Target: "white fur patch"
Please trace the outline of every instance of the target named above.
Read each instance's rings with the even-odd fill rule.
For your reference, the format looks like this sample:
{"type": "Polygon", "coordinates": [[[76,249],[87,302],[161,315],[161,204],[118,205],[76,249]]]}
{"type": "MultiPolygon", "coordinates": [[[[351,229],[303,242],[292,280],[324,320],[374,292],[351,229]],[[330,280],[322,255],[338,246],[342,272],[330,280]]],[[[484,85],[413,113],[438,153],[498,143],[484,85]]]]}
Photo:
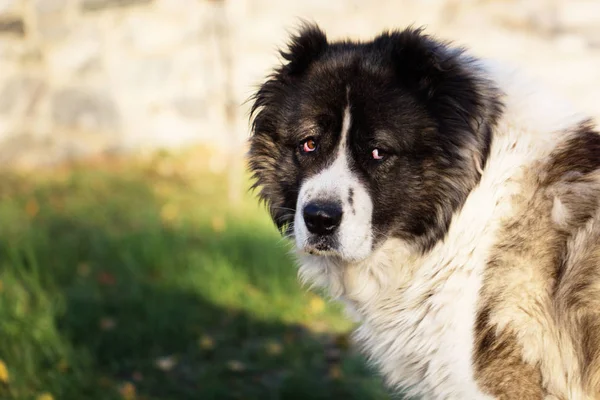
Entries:
{"type": "MultiPolygon", "coordinates": [[[[408,388],[409,394],[422,396],[427,399],[492,399],[480,390],[475,380],[472,359],[474,347],[474,325],[478,307],[478,297],[490,250],[497,239],[497,232],[503,221],[512,214],[511,198],[522,193],[521,174],[525,167],[548,156],[558,143],[565,139],[564,129],[583,120],[568,107],[525,82],[512,72],[482,65],[485,76],[495,80],[505,94],[505,110],[495,132],[495,137],[480,183],[470,194],[461,210],[454,218],[446,238],[425,255],[420,255],[399,239],[389,239],[370,254],[371,221],[372,204],[366,191],[348,170],[344,146],[340,146],[338,157],[331,167],[303,184],[298,202],[298,211],[311,197],[306,193],[341,196],[351,187],[355,189],[357,216],[343,221],[343,255],[360,261],[343,261],[338,257],[299,254],[301,278],[316,285],[327,287],[332,296],[346,303],[362,324],[354,335],[373,363],[379,368],[390,386],[408,388]]],[[[296,213],[297,245],[301,251],[306,239],[305,227],[296,213]]],[[[560,204],[555,204],[553,216],[558,222],[565,218],[560,204]]],[[[350,115],[346,112],[343,136],[347,132],[350,115]]],[[[348,205],[344,203],[344,219],[348,205]]]]}
{"type": "Polygon", "coordinates": [[[296,206],[297,212],[295,216],[294,227],[294,233],[297,248],[301,251],[310,251],[318,253],[319,251],[311,248],[309,239],[311,235],[305,224],[302,211],[307,204],[316,200],[331,200],[341,202],[343,211],[342,221],[335,234],[339,245],[337,249],[331,249],[334,254],[347,260],[362,260],[370,254],[372,246],[372,240],[371,218],[373,205],[367,190],[350,170],[348,164],[348,150],[347,146],[348,134],[351,124],[350,106],[348,104],[344,111],[343,122],[340,141],[335,160],[328,168],[306,180],[301,186],[296,206]]]}
{"type": "Polygon", "coordinates": [[[554,197],[553,204],[551,215],[552,221],[563,228],[567,223],[569,218],[569,211],[567,208],[558,197],[554,197]]]}

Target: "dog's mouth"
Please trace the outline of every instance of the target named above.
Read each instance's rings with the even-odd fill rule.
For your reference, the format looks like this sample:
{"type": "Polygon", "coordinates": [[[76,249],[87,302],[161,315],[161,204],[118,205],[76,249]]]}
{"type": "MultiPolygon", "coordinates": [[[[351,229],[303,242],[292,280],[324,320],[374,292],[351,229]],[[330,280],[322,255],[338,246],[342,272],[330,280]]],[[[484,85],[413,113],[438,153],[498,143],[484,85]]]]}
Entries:
{"type": "Polygon", "coordinates": [[[335,239],[331,237],[327,237],[317,236],[308,239],[306,244],[303,246],[302,251],[312,255],[325,256],[336,256],[341,257],[341,253],[339,250],[339,244],[335,239]]]}
{"type": "Polygon", "coordinates": [[[338,241],[333,237],[317,237],[313,238],[309,238],[303,247],[298,248],[299,252],[316,256],[331,258],[342,260],[346,262],[359,262],[365,260],[372,252],[362,255],[357,256],[353,254],[348,254],[338,241]]]}

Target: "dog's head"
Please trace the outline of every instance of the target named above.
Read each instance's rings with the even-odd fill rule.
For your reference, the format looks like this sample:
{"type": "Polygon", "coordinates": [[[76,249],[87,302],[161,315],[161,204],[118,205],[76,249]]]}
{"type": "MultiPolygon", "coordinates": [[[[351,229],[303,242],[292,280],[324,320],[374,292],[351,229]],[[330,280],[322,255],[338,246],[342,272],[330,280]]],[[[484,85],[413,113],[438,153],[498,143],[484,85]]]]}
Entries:
{"type": "Polygon", "coordinates": [[[424,252],[445,236],[454,212],[459,209],[480,178],[479,168],[484,166],[490,145],[492,124],[498,107],[485,94],[487,87],[478,77],[475,67],[462,54],[414,29],[383,34],[368,42],[330,42],[317,26],[306,26],[290,42],[288,49],[281,53],[285,61],[262,85],[253,99],[253,133],[250,144],[249,163],[262,199],[266,201],[273,219],[279,229],[292,235],[300,251],[352,261],[364,259],[387,238],[400,238],[424,252]]]}

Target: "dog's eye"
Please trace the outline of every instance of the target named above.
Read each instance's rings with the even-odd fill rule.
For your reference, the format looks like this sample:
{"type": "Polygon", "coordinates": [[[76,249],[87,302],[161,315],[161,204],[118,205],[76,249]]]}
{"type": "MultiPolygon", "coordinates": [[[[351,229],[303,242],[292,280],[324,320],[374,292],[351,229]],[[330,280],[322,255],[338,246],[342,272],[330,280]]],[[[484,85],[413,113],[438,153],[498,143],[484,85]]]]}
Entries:
{"type": "Polygon", "coordinates": [[[372,159],[377,160],[383,160],[385,155],[384,152],[376,148],[374,150],[373,148],[371,155],[372,155],[372,159]]]}
{"type": "Polygon", "coordinates": [[[316,141],[313,138],[309,138],[305,140],[300,144],[302,152],[307,153],[312,152],[316,150],[317,145],[316,141]]]}

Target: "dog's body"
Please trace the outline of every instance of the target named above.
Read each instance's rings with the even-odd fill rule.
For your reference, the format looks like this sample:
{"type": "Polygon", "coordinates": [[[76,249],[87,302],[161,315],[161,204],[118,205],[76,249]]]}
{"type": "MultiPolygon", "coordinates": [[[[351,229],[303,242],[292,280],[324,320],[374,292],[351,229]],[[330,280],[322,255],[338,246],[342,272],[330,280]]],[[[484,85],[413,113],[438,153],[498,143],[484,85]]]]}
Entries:
{"type": "Polygon", "coordinates": [[[254,134],[251,141],[250,164],[276,224],[295,238],[303,280],[327,288],[333,297],[343,300],[361,324],[354,336],[389,385],[432,399],[591,399],[600,397],[600,135],[593,130],[591,122],[562,101],[534,86],[518,74],[475,59],[412,30],[382,35],[369,43],[328,43],[319,28],[309,27],[292,40],[285,65],[276,70],[255,96],[254,134]]]}

